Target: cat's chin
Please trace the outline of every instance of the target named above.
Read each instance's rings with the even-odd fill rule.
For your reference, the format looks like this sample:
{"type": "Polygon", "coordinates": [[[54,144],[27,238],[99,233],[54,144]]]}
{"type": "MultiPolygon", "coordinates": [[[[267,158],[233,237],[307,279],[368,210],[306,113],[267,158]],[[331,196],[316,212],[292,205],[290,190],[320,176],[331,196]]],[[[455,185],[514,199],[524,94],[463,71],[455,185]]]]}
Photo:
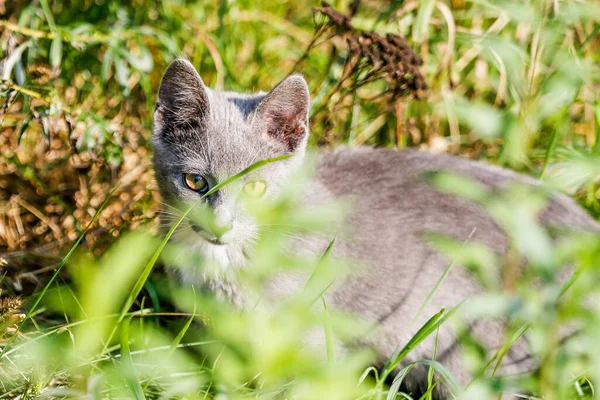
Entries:
{"type": "MultiPolygon", "coordinates": [[[[191,251],[199,254],[203,260],[211,264],[216,263],[220,268],[227,269],[230,267],[238,267],[246,264],[247,260],[243,245],[237,241],[221,241],[217,243],[207,239],[199,234],[192,231],[187,233],[186,238],[178,238],[178,241],[185,243],[189,247],[191,251]]],[[[191,268],[192,275],[199,272],[195,268],[191,268]]]]}
{"type": "Polygon", "coordinates": [[[224,240],[221,238],[212,238],[208,237],[205,235],[196,232],[194,240],[204,245],[204,247],[225,247],[231,244],[231,242],[224,240]]]}
{"type": "Polygon", "coordinates": [[[213,245],[218,246],[225,246],[229,244],[229,243],[220,239],[208,239],[203,237],[204,240],[213,245]]]}

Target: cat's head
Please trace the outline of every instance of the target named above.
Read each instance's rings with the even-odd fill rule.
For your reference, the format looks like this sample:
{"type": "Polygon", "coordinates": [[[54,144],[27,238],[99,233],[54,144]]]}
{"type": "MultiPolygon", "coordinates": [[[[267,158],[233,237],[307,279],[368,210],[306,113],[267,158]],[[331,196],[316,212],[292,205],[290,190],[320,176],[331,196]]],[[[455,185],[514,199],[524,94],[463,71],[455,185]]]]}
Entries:
{"type": "Polygon", "coordinates": [[[206,87],[192,64],[183,59],[178,59],[169,66],[162,79],[155,111],[152,142],[154,149],[154,168],[167,215],[195,202],[218,183],[243,170],[257,161],[288,154],[292,157],[259,168],[208,196],[202,203],[202,207],[209,207],[215,213],[210,222],[186,221],[180,228],[191,239],[211,243],[215,246],[248,241],[256,234],[257,228],[240,201],[241,196],[251,196],[269,199],[275,195],[304,155],[308,134],[309,91],[305,80],[299,75],[291,75],[269,92],[250,95],[215,91],[206,87]]]}

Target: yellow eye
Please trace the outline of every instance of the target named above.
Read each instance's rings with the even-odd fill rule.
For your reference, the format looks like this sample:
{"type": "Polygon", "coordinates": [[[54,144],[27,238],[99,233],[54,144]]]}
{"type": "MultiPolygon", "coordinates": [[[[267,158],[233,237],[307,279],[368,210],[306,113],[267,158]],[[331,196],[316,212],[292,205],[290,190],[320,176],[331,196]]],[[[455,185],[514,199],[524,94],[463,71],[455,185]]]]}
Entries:
{"type": "Polygon", "coordinates": [[[188,188],[192,190],[200,193],[204,193],[208,191],[208,187],[209,187],[208,183],[205,178],[198,174],[188,173],[183,174],[183,179],[185,184],[188,188]]]}
{"type": "Polygon", "coordinates": [[[247,183],[244,187],[244,191],[250,196],[255,197],[259,197],[263,196],[266,190],[266,183],[263,181],[252,181],[247,183]]]}

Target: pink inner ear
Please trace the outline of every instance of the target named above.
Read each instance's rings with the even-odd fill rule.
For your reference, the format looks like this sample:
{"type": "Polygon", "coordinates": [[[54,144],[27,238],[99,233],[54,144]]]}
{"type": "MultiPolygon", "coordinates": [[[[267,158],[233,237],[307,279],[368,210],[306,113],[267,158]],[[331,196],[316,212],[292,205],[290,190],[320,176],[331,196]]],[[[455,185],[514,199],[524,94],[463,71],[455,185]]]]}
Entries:
{"type": "Polygon", "coordinates": [[[257,108],[257,113],[269,138],[277,141],[285,146],[289,152],[297,151],[307,133],[309,98],[308,86],[302,77],[298,75],[292,75],[283,81],[265,96],[257,108]]]}
{"type": "Polygon", "coordinates": [[[267,127],[267,135],[271,138],[276,140],[286,145],[288,151],[293,152],[299,145],[305,133],[305,127],[301,125],[302,116],[293,112],[295,110],[289,110],[281,109],[279,110],[270,110],[266,112],[264,116],[267,127]]]}

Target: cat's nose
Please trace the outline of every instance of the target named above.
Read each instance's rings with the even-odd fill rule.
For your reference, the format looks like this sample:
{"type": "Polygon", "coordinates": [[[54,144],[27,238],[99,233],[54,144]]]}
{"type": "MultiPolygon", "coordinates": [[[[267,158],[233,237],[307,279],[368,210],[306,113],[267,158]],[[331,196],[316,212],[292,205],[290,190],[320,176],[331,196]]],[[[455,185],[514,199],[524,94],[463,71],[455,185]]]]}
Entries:
{"type": "Polygon", "coordinates": [[[223,224],[216,223],[212,223],[210,227],[211,228],[211,232],[218,238],[220,238],[226,233],[232,229],[232,223],[230,220],[230,222],[223,224]]]}
{"type": "Polygon", "coordinates": [[[233,226],[233,221],[232,216],[230,212],[221,211],[215,213],[215,218],[211,221],[210,226],[211,231],[217,238],[221,238],[224,234],[231,230],[233,226]]]}

